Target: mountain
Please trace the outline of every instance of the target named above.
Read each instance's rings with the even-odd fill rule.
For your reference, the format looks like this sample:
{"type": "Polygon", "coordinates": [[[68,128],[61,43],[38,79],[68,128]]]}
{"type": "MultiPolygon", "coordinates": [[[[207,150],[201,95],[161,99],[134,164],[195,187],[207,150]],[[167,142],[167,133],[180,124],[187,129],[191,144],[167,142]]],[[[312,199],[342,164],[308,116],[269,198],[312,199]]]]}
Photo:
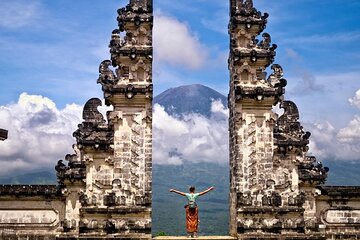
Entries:
{"type": "Polygon", "coordinates": [[[360,175],[358,169],[360,169],[360,161],[356,161],[353,162],[347,161],[323,160],[323,165],[328,167],[330,170],[328,174],[328,178],[326,182],[326,185],[331,186],[341,186],[339,185],[348,186],[360,186],[360,175]]]}
{"type": "Polygon", "coordinates": [[[154,104],[158,104],[164,107],[167,113],[171,115],[176,115],[180,116],[184,114],[192,113],[196,113],[201,114],[209,118],[211,114],[211,104],[213,100],[220,100],[224,106],[227,106],[227,98],[223,95],[216,91],[208,87],[198,84],[193,85],[189,85],[171,88],[156,96],[153,101],[154,104]]]}
{"type": "MultiPolygon", "coordinates": [[[[14,185],[18,184],[23,185],[33,185],[31,184],[38,185],[46,185],[57,184],[56,174],[55,173],[55,169],[53,172],[45,171],[38,172],[12,176],[6,177],[0,177],[0,184],[9,184],[14,185]]],[[[54,164],[55,166],[55,161],[54,164]]]]}

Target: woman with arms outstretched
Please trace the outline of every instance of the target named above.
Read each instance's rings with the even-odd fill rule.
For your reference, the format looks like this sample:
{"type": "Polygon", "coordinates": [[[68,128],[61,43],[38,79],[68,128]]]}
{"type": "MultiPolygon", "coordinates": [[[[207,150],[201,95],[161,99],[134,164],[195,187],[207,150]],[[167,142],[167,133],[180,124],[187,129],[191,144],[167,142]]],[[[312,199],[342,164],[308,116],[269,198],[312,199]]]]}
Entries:
{"type": "Polygon", "coordinates": [[[186,211],[186,228],[188,235],[188,237],[197,237],[199,218],[198,213],[198,209],[196,201],[197,197],[201,196],[209,192],[215,188],[211,187],[206,190],[199,193],[195,193],[195,188],[196,187],[192,186],[189,189],[189,193],[185,193],[174,189],[170,189],[170,192],[173,192],[183,196],[187,197],[188,201],[188,203],[185,207],[186,211]]]}

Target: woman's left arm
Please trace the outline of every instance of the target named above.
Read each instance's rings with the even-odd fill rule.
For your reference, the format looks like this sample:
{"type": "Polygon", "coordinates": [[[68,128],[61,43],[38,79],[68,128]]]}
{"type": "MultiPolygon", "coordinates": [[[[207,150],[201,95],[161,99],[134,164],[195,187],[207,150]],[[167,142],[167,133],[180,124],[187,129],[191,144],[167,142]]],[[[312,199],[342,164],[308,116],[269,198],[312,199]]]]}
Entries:
{"type": "Polygon", "coordinates": [[[213,186],[204,191],[199,193],[199,196],[203,195],[215,189],[214,188],[213,186]]]}

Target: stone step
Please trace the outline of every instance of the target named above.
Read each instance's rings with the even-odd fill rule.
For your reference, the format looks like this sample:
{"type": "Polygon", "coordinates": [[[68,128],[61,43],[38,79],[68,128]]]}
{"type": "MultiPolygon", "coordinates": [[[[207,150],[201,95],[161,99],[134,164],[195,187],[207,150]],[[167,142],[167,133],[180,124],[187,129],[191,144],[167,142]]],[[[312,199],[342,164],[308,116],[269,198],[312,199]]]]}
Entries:
{"type": "Polygon", "coordinates": [[[227,236],[199,236],[195,238],[189,238],[186,236],[157,236],[159,237],[154,237],[153,240],[187,240],[191,239],[202,240],[236,240],[238,239],[233,237],[227,236]]]}

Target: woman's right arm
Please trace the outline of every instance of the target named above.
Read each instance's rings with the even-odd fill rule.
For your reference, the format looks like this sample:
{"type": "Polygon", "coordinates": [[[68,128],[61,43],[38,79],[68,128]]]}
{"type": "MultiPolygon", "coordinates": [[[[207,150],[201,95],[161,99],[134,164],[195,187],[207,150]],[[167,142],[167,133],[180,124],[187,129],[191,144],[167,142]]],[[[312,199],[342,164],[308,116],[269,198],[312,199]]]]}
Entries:
{"type": "Polygon", "coordinates": [[[187,196],[186,195],[185,193],[174,189],[170,189],[170,192],[173,192],[183,196],[187,196]]]}

